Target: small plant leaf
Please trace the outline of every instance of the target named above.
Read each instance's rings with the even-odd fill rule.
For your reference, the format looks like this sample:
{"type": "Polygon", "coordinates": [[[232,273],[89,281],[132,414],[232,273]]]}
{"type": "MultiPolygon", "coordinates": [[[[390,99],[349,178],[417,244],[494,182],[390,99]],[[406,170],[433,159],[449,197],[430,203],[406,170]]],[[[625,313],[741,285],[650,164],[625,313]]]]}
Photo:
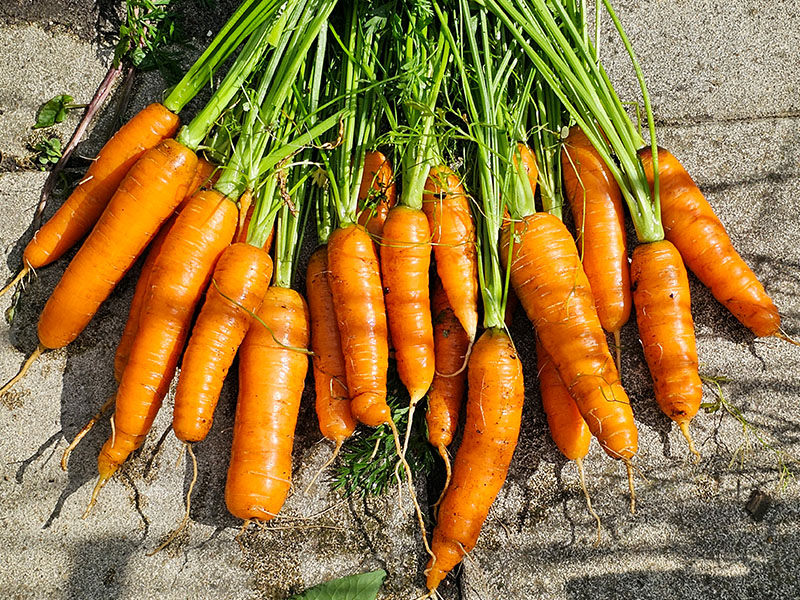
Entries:
{"type": "Polygon", "coordinates": [[[39,128],[49,127],[64,120],[69,104],[73,102],[73,97],[69,95],[57,95],[41,105],[37,113],[37,120],[34,129],[39,128]]]}
{"type": "Polygon", "coordinates": [[[301,594],[293,596],[289,600],[375,600],[386,576],[386,572],[380,569],[375,571],[348,576],[314,586],[301,594]]]}

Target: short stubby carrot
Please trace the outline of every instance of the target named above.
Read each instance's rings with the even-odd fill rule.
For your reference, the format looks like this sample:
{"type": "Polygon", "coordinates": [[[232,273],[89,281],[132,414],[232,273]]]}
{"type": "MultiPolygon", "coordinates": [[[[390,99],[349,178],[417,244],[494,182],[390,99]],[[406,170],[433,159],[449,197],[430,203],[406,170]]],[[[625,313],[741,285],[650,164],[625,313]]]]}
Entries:
{"type": "Polygon", "coordinates": [[[477,253],[475,225],[470,207],[469,199],[457,175],[445,165],[433,166],[426,181],[423,199],[423,210],[428,218],[437,270],[454,312],[472,340],[476,337],[478,320],[478,302],[479,292],[477,270],[477,253]]]}
{"type": "Polygon", "coordinates": [[[339,445],[354,432],[356,424],[351,412],[349,396],[346,383],[346,372],[332,294],[328,282],[328,246],[320,246],[311,256],[307,265],[306,282],[306,296],[310,315],[312,360],[315,385],[315,406],[321,432],[327,438],[339,445]]]}
{"type": "Polygon", "coordinates": [[[334,230],[328,241],[328,280],[334,303],[345,364],[347,385],[351,400],[351,410],[354,417],[363,424],[374,427],[391,421],[391,413],[387,403],[388,331],[385,306],[378,259],[372,239],[363,226],[351,224],[334,230]]]}
{"type": "Polygon", "coordinates": [[[168,218],[183,199],[194,175],[197,159],[195,153],[170,138],[145,153],[130,170],[110,201],[95,227],[71,262],[46,304],[39,319],[38,330],[40,345],[46,348],[60,348],[72,342],[84,329],[103,302],[156,234],[163,222],[168,218]]]}
{"type": "Polygon", "coordinates": [[[688,431],[688,425],[699,409],[702,398],[702,383],[698,374],[698,360],[694,329],[691,313],[690,293],[687,274],[678,251],[670,241],[663,241],[639,245],[634,250],[631,269],[638,328],[646,359],[654,384],[655,397],[661,410],[671,419],[677,423],[688,442],[691,451],[699,457],[688,431]]]}
{"type": "Polygon", "coordinates": [[[592,289],[600,322],[605,330],[617,334],[630,317],[632,302],[624,217],[624,210],[620,188],[610,171],[580,127],[573,125],[563,147],[561,157],[565,196],[569,203],[576,230],[576,244],[582,257],[583,267],[592,289]]]}
{"type": "Polygon", "coordinates": [[[425,396],[433,379],[435,368],[434,344],[429,293],[429,274],[431,251],[431,237],[427,218],[423,211],[400,204],[391,210],[384,225],[380,255],[381,261],[381,271],[388,324],[397,362],[398,375],[409,392],[412,407],[425,396]]]}
{"type": "MultiPolygon", "coordinates": [[[[665,149],[658,149],[659,184],[662,218],[666,239],[673,243],[680,253],[686,265],[727,309],[757,336],[780,336],[780,316],[777,308],[752,270],[735,250],[723,225],[691,177],[673,155],[665,149]]],[[[639,152],[649,183],[653,183],[652,155],[649,147],[639,152]]]]}
{"type": "Polygon", "coordinates": [[[309,337],[309,316],[305,301],[297,292],[286,288],[270,287],[257,314],[264,323],[255,322],[246,335],[239,352],[239,387],[230,460],[225,490],[225,502],[230,513],[240,519],[266,521],[276,516],[282,507],[291,485],[293,440],[308,363],[307,349],[309,337]]]}
{"type": "Polygon", "coordinates": [[[95,494],[132,452],[142,444],[167,392],[187,337],[195,309],[208,285],[215,263],[234,235],[238,216],[235,204],[215,191],[201,191],[195,194],[179,215],[164,243],[154,264],[140,314],[138,328],[117,393],[112,435],[103,447],[98,458],[99,479],[95,494]]]}
{"type": "Polygon", "coordinates": [[[56,212],[36,233],[23,252],[24,269],[39,268],[52,262],[60,257],[90,231],[98,220],[126,174],[145,153],[176,132],[180,122],[179,117],[160,104],[155,103],[146,107],[124,125],[106,143],[90,166],[85,176],[61,207],[56,212]]]}
{"type": "Polygon", "coordinates": [[[509,263],[511,283],[544,348],[551,357],[563,381],[572,395],[591,432],[610,456],[627,461],[637,453],[638,435],[628,397],[619,380],[619,376],[596,312],[594,300],[572,237],[559,219],[547,213],[535,213],[503,229],[501,257],[508,257],[512,228],[515,241],[509,263]]]}
{"type": "Polygon", "coordinates": [[[217,261],[209,288],[185,350],[175,396],[173,419],[173,430],[180,441],[192,443],[204,440],[212,426],[214,413],[224,381],[239,348],[252,322],[252,315],[260,307],[272,276],[272,260],[265,250],[246,243],[236,243],[226,247],[217,261]]]}
{"type": "Polygon", "coordinates": [[[427,587],[432,591],[475,545],[490,508],[505,481],[510,463],[519,436],[524,395],[522,365],[511,339],[501,329],[486,329],[475,343],[469,359],[468,376],[468,397],[463,438],[455,457],[451,482],[441,502],[431,545],[433,555],[426,567],[427,587]]]}
{"type": "Polygon", "coordinates": [[[395,178],[391,163],[385,155],[378,151],[367,151],[365,155],[363,172],[358,195],[359,207],[360,212],[358,222],[366,228],[375,241],[379,241],[382,236],[383,227],[389,212],[397,202],[397,194],[395,178]]]}

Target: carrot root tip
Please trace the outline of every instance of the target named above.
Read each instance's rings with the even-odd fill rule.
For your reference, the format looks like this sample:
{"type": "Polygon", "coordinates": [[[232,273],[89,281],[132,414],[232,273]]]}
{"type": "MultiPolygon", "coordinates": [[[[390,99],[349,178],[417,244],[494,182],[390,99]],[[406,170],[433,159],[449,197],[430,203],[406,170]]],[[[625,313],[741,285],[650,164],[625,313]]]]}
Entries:
{"type": "Polygon", "coordinates": [[[87,435],[102,416],[111,406],[115,400],[115,396],[111,395],[99,410],[76,435],[66,449],[65,449],[61,459],[61,470],[68,471],[68,464],[71,454],[83,438],[87,435]]]}
{"type": "Polygon", "coordinates": [[[115,471],[114,469],[111,472],[100,475],[92,492],[90,500],[81,518],[86,520],[97,501],[100,492],[115,471]]]}
{"type": "Polygon", "coordinates": [[[683,421],[678,424],[681,432],[686,440],[690,451],[694,456],[694,460],[695,464],[699,463],[702,457],[700,453],[695,446],[689,430],[689,421],[683,421]]]}
{"type": "Polygon", "coordinates": [[[33,363],[47,348],[40,344],[34,352],[25,360],[17,374],[5,383],[0,390],[0,397],[13,387],[13,385],[23,377],[33,363]]]}
{"type": "Polygon", "coordinates": [[[636,496],[634,482],[634,478],[633,465],[629,459],[625,461],[630,497],[630,513],[634,516],[636,513],[636,496]]]}
{"type": "Polygon", "coordinates": [[[4,287],[0,291],[0,298],[4,295],[18,283],[31,271],[30,267],[26,264],[14,278],[4,287]]]}
{"type": "Polygon", "coordinates": [[[797,346],[800,346],[800,342],[795,340],[782,331],[779,331],[772,335],[777,338],[797,346]]]}

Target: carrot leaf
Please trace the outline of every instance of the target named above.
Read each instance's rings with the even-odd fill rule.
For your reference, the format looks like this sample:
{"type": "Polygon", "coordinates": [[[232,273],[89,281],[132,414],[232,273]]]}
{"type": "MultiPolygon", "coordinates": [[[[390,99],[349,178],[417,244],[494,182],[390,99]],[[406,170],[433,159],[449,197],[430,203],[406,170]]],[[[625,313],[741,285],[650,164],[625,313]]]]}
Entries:
{"type": "Polygon", "coordinates": [[[385,570],[380,569],[373,571],[344,577],[323,583],[308,589],[304,593],[292,596],[289,600],[375,600],[387,574],[385,570]]]}

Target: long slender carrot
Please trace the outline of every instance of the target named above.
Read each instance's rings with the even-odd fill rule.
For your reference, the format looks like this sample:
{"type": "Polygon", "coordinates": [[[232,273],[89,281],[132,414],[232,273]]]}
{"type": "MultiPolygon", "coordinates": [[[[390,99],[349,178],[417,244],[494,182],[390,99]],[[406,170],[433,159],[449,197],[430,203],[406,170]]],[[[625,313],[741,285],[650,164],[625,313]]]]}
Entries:
{"type": "Polygon", "coordinates": [[[308,356],[300,350],[307,348],[309,336],[309,318],[306,303],[298,293],[288,288],[270,287],[257,314],[262,322],[253,324],[240,347],[239,364],[239,388],[231,453],[225,491],[225,502],[231,514],[247,521],[254,519],[265,521],[276,516],[283,504],[291,485],[291,463],[294,434],[308,363],[308,356]]]}
{"type": "Polygon", "coordinates": [[[491,506],[504,482],[519,434],[524,393],[522,367],[517,351],[508,335],[500,329],[491,328],[486,330],[475,343],[470,357],[468,371],[469,387],[464,435],[453,465],[452,480],[441,502],[431,547],[434,555],[426,567],[427,587],[433,591],[450,570],[475,546],[480,530],[491,506]]]}
{"type": "Polygon", "coordinates": [[[396,183],[391,163],[387,157],[379,151],[369,151],[365,153],[363,173],[358,194],[359,208],[359,213],[358,223],[364,226],[378,243],[381,238],[385,221],[391,208],[395,206],[397,199],[396,183]]]}
{"type": "MultiPolygon", "coordinates": [[[[712,293],[734,316],[757,336],[771,336],[784,337],[780,330],[780,316],[777,308],[752,270],[735,250],[723,225],[691,177],[673,155],[665,149],[658,148],[658,165],[662,218],[666,239],[672,242],[680,253],[687,267],[710,289],[712,293]]],[[[653,183],[652,153],[650,147],[639,152],[649,183],[653,183]]]]}
{"type": "Polygon", "coordinates": [[[422,206],[428,218],[437,271],[456,315],[472,340],[476,337],[478,320],[478,287],[476,237],[474,220],[470,208],[469,199],[458,176],[446,165],[433,166],[426,182],[422,206]]]}
{"type": "Polygon", "coordinates": [[[573,396],[592,433],[610,456],[627,461],[635,455],[638,445],[638,437],[628,397],[619,381],[619,376],[598,319],[589,283],[583,270],[572,237],[559,219],[547,213],[535,213],[503,230],[501,256],[508,256],[511,282],[528,317],[535,327],[544,348],[552,358],[561,377],[573,396]],[[516,240],[509,257],[508,252],[512,229],[516,240]]]}
{"type": "Polygon", "coordinates": [[[315,405],[320,429],[323,435],[334,442],[338,448],[354,431],[356,424],[351,411],[349,396],[346,383],[346,368],[335,313],[335,307],[328,281],[328,246],[322,246],[313,253],[308,262],[306,277],[306,294],[310,315],[312,360],[315,385],[315,405]]]}
{"type": "Polygon", "coordinates": [[[336,309],[336,315],[345,361],[345,366],[353,416],[360,422],[370,426],[377,426],[391,421],[391,414],[386,399],[386,375],[388,367],[388,351],[386,314],[378,261],[372,239],[363,226],[351,224],[334,230],[328,241],[328,281],[336,309]]]}
{"type": "Polygon", "coordinates": [[[577,126],[573,126],[563,146],[561,159],[564,184],[564,194],[569,202],[575,225],[578,246],[586,275],[589,280],[602,327],[613,334],[619,352],[619,331],[629,318],[632,306],[623,206],[620,189],[609,170],[583,131],[577,126]]]}
{"type": "Polygon", "coordinates": [[[215,262],[234,236],[238,216],[236,206],[217,191],[199,191],[181,212],[164,243],[151,272],[149,287],[140,315],[138,329],[118,391],[111,438],[104,445],[98,458],[99,477],[87,513],[94,503],[101,488],[131,453],[141,445],[150,428],[168,388],[186,339],[195,308],[208,284],[215,262]]]}
{"type": "Polygon", "coordinates": [[[679,252],[670,241],[663,241],[640,245],[634,250],[631,271],[634,289],[633,297],[636,308],[637,322],[646,360],[654,383],[655,398],[663,412],[678,425],[689,445],[690,451],[699,458],[688,429],[689,423],[699,409],[702,398],[702,383],[698,374],[698,359],[691,310],[688,278],[679,252]]]}
{"type": "Polygon", "coordinates": [[[267,251],[246,243],[236,243],[225,248],[216,264],[208,291],[185,351],[175,396],[173,429],[179,440],[191,443],[203,441],[212,425],[214,412],[224,380],[240,345],[251,325],[251,316],[261,304],[272,276],[272,261],[267,251]]]}
{"type": "Polygon", "coordinates": [[[56,260],[88,233],[98,220],[125,176],[144,153],[175,133],[179,125],[179,117],[160,104],[151,104],[131,119],[106,143],[90,166],[82,180],[58,210],[36,233],[23,252],[23,268],[20,274],[0,292],[1,294],[11,287],[32,269],[41,268],[56,260]]]}

